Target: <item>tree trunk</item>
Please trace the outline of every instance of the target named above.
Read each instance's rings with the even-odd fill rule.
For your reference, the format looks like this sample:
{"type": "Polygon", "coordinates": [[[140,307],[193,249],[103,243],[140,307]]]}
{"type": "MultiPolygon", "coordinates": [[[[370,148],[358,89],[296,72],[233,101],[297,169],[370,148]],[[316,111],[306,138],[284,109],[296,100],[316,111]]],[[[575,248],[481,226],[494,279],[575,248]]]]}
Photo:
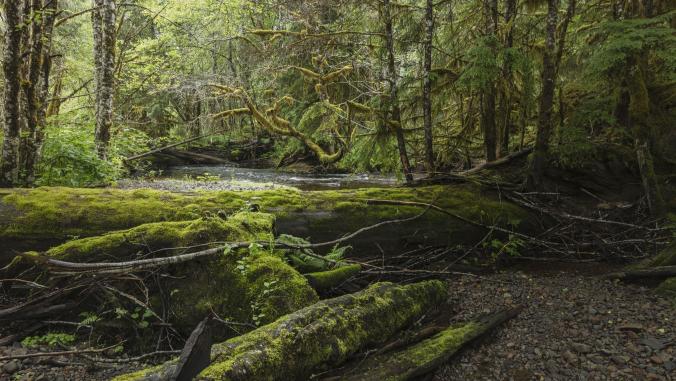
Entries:
{"type": "Polygon", "coordinates": [[[393,128],[396,136],[398,149],[404,175],[407,182],[412,182],[413,178],[410,164],[407,152],[406,145],[401,118],[401,113],[398,96],[398,74],[396,70],[394,47],[393,24],[391,13],[391,5],[389,0],[383,0],[382,14],[385,26],[385,34],[387,53],[387,65],[389,88],[389,116],[386,112],[385,121],[391,120],[395,122],[393,128]]]}
{"type": "Polygon", "coordinates": [[[556,64],[555,51],[555,43],[558,14],[558,0],[548,0],[548,9],[546,23],[546,32],[545,49],[543,59],[542,82],[542,90],[540,98],[536,141],[534,151],[528,182],[529,188],[536,189],[541,189],[543,186],[543,179],[548,160],[549,142],[551,136],[552,126],[552,112],[555,87],[556,64]]]}
{"type": "MultiPolygon", "coordinates": [[[[496,120],[496,86],[493,80],[483,86],[482,94],[481,127],[484,133],[484,142],[486,161],[490,162],[496,160],[497,141],[496,120]]],[[[487,22],[486,33],[489,38],[490,46],[494,53],[497,36],[498,11],[497,4],[497,0],[484,0],[484,7],[487,14],[486,20],[487,22]]]]}
{"type": "MultiPolygon", "coordinates": [[[[509,154],[509,150],[510,130],[512,126],[511,115],[511,100],[508,96],[507,91],[503,88],[500,94],[501,125],[499,130],[501,131],[499,152],[501,157],[505,156],[509,154]]],[[[506,0],[505,5],[505,13],[504,17],[507,30],[506,31],[505,42],[504,46],[506,50],[513,48],[513,26],[516,15],[516,0],[506,0]]],[[[513,82],[510,55],[507,53],[502,69],[502,77],[506,82],[506,86],[512,90],[514,86],[513,82]]]]}
{"type": "Polygon", "coordinates": [[[105,160],[108,156],[108,148],[110,137],[110,132],[113,122],[113,110],[115,62],[116,28],[116,8],[114,0],[94,0],[95,9],[92,13],[92,20],[94,40],[94,50],[96,93],[95,113],[96,117],[95,140],[98,157],[105,160]]]}
{"type": "Polygon", "coordinates": [[[49,1],[43,6],[43,0],[31,0],[31,15],[32,21],[30,31],[30,37],[27,48],[28,54],[28,60],[22,85],[24,96],[26,101],[24,113],[26,130],[22,134],[21,160],[19,164],[20,170],[20,182],[24,184],[32,184],[35,179],[36,165],[38,161],[44,136],[44,129],[46,125],[46,114],[47,98],[49,91],[49,80],[51,69],[51,51],[52,33],[55,21],[58,2],[54,0],[49,1]],[[34,17],[34,13],[39,13],[42,17],[34,17]]]}
{"type": "MultiPolygon", "coordinates": [[[[446,295],[446,285],[439,281],[427,281],[419,283],[401,286],[390,283],[377,283],[362,291],[322,301],[285,316],[270,324],[212,347],[211,365],[202,371],[197,380],[306,380],[315,372],[338,365],[361,350],[382,343],[394,334],[417,320],[429,310],[444,302],[446,295]]],[[[163,366],[122,376],[123,380],[140,380],[172,373],[175,366],[173,361],[163,366]]]]}
{"type": "Polygon", "coordinates": [[[0,186],[11,186],[17,183],[20,130],[20,103],[19,98],[21,86],[20,81],[21,51],[21,43],[23,31],[21,20],[21,12],[20,1],[7,1],[4,6],[6,27],[5,44],[5,54],[3,66],[4,78],[4,124],[3,128],[4,138],[2,149],[2,165],[0,169],[0,186]]]}
{"type": "Polygon", "coordinates": [[[426,0],[426,11],[425,15],[426,31],[424,45],[423,92],[422,93],[423,97],[422,101],[423,105],[425,143],[425,149],[426,165],[429,176],[434,176],[435,170],[433,143],[432,107],[431,100],[431,80],[430,75],[432,67],[432,54],[434,30],[434,17],[433,0],[426,0]]]}

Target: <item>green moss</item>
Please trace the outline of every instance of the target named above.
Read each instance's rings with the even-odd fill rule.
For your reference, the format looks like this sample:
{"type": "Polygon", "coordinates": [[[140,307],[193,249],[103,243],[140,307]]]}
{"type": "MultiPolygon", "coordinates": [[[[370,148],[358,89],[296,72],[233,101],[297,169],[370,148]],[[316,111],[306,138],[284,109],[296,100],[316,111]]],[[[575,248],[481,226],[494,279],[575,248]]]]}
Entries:
{"type": "Polygon", "coordinates": [[[676,242],[673,242],[668,246],[660,251],[655,257],[649,258],[637,265],[631,266],[629,268],[642,268],[664,266],[669,266],[676,265],[676,242]]]}
{"type": "Polygon", "coordinates": [[[422,374],[415,373],[423,369],[433,369],[461,348],[464,344],[474,337],[485,328],[480,324],[470,322],[461,326],[451,327],[428,339],[395,353],[387,353],[380,356],[373,357],[361,364],[356,374],[347,374],[344,380],[364,380],[401,381],[412,379],[422,374]]]}
{"type": "Polygon", "coordinates": [[[672,277],[664,281],[657,287],[656,292],[659,294],[672,299],[676,302],[676,277],[672,277]]]}
{"type": "MultiPolygon", "coordinates": [[[[133,254],[165,249],[189,247],[214,242],[231,242],[251,240],[268,240],[272,238],[272,227],[274,219],[273,215],[258,213],[239,213],[225,220],[218,217],[205,217],[189,221],[147,223],[127,230],[118,231],[98,236],[70,241],[55,247],[47,251],[47,255],[58,258],[66,258],[71,261],[89,261],[107,259],[130,259],[133,254]]],[[[176,251],[165,250],[157,252],[160,255],[173,255],[176,251]]]]}
{"type": "Polygon", "coordinates": [[[334,269],[326,271],[309,273],[305,275],[312,287],[319,292],[325,292],[339,285],[360,272],[361,270],[361,265],[357,264],[341,266],[334,269]]]}
{"type": "MultiPolygon", "coordinates": [[[[168,295],[171,313],[169,321],[184,332],[190,332],[196,324],[212,311],[229,320],[247,323],[266,323],[280,316],[313,303],[319,298],[304,277],[277,255],[261,249],[242,249],[181,264],[166,267],[171,276],[163,280],[162,287],[168,295]]],[[[146,224],[130,229],[93,237],[74,240],[50,249],[46,255],[70,261],[85,262],[135,259],[138,254],[152,254],[156,256],[176,255],[176,250],[156,250],[170,248],[184,248],[202,245],[192,251],[206,248],[205,244],[223,242],[267,241],[273,239],[272,233],[274,218],[271,214],[252,212],[240,212],[224,220],[218,217],[206,217],[184,222],[159,222],[146,224]]],[[[151,290],[151,306],[163,306],[159,290],[151,290]]]]}
{"type": "MultiPolygon", "coordinates": [[[[399,330],[416,320],[431,308],[443,302],[446,296],[446,286],[440,281],[428,281],[415,284],[400,286],[389,283],[376,284],[360,292],[322,301],[280,318],[272,323],[212,347],[212,364],[201,373],[198,379],[219,380],[251,380],[308,379],[311,373],[327,366],[339,364],[361,349],[382,343],[399,330]]],[[[124,376],[115,381],[133,381],[166,373],[171,369],[172,361],[162,366],[124,376]]]]}
{"type": "Polygon", "coordinates": [[[0,237],[20,239],[63,239],[72,236],[89,236],[132,227],[151,222],[192,220],[219,211],[231,213],[244,209],[251,203],[256,203],[263,209],[274,209],[282,205],[294,205],[301,202],[299,191],[289,188],[266,191],[222,192],[208,192],[189,195],[146,189],[134,190],[62,188],[54,187],[25,190],[17,190],[3,197],[0,207],[6,218],[0,224],[0,237]]]}
{"type": "Polygon", "coordinates": [[[305,379],[314,371],[329,364],[338,364],[360,349],[381,342],[443,300],[446,292],[442,282],[430,281],[406,286],[397,286],[387,283],[376,284],[359,293],[323,301],[284,317],[266,326],[218,345],[212,349],[213,363],[200,374],[200,379],[217,380],[240,380],[247,374],[248,379],[264,380],[283,379],[305,379]]]}
{"type": "MultiPolygon", "coordinates": [[[[372,188],[349,190],[303,192],[293,189],[281,189],[262,191],[222,192],[204,192],[190,195],[150,190],[138,190],[47,188],[15,191],[3,198],[0,208],[6,218],[0,222],[0,238],[21,239],[64,239],[70,236],[89,236],[154,222],[190,220],[219,212],[234,213],[255,204],[263,211],[275,214],[280,223],[298,224],[304,222],[312,228],[311,235],[313,240],[329,233],[333,235],[353,231],[366,225],[389,219],[411,217],[423,211],[421,207],[387,205],[368,205],[366,199],[377,199],[433,202],[439,206],[465,218],[481,223],[522,226],[528,215],[523,209],[498,199],[476,186],[465,184],[449,186],[434,186],[415,188],[372,188]]],[[[425,216],[416,221],[416,228],[426,229],[438,237],[463,242],[483,237],[484,231],[452,217],[430,210],[425,216]]]]}

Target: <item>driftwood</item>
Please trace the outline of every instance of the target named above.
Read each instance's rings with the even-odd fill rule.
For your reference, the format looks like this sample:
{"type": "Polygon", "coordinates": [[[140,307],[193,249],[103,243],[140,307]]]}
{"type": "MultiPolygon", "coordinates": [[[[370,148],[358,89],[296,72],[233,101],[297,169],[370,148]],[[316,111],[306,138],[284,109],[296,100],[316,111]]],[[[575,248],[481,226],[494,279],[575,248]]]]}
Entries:
{"type": "Polygon", "coordinates": [[[458,350],[468,343],[484,334],[495,327],[516,316],[520,312],[521,306],[510,310],[503,311],[479,320],[469,322],[459,326],[450,327],[430,338],[412,346],[395,352],[388,352],[371,357],[360,363],[356,370],[351,370],[344,375],[337,379],[350,381],[365,380],[378,380],[397,381],[414,380],[431,372],[448,361],[458,350]]]}
{"type": "Polygon", "coordinates": [[[531,147],[508,155],[496,160],[485,163],[460,173],[460,175],[469,175],[474,174],[483,170],[488,169],[494,168],[508,163],[514,160],[528,155],[532,152],[533,148],[531,147]]]}
{"type": "MultiPolygon", "coordinates": [[[[443,303],[446,297],[446,285],[438,281],[427,281],[419,283],[401,286],[390,283],[378,283],[360,292],[322,301],[285,316],[270,324],[212,347],[211,365],[202,371],[197,379],[204,380],[296,380],[307,379],[315,372],[338,365],[356,353],[366,348],[381,344],[395,333],[421,318],[429,310],[443,303]]],[[[118,378],[126,381],[152,379],[171,373],[176,361],[157,367],[118,378]]]]}
{"type": "Polygon", "coordinates": [[[126,162],[132,161],[155,154],[160,153],[169,149],[173,148],[193,142],[204,138],[223,133],[223,131],[217,131],[191,138],[175,143],[171,144],[155,149],[139,154],[128,157],[123,160],[126,162]]]}

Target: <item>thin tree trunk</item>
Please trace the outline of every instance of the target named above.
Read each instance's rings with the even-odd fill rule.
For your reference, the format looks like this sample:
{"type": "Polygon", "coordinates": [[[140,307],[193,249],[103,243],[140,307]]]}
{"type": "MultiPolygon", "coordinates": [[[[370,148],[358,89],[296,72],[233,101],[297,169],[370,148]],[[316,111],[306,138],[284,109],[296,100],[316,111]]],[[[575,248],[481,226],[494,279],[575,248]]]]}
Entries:
{"type": "MultiPolygon", "coordinates": [[[[500,101],[502,118],[501,121],[501,128],[500,147],[499,152],[501,157],[509,155],[510,128],[512,127],[511,114],[511,103],[506,90],[501,91],[500,101]]],[[[504,17],[506,26],[505,49],[511,49],[513,46],[513,26],[516,15],[516,0],[506,0],[505,5],[505,13],[504,17]]],[[[508,89],[513,89],[514,86],[511,71],[511,64],[510,56],[506,55],[502,70],[502,77],[507,83],[508,89]]]]}
{"type": "Polygon", "coordinates": [[[4,82],[4,124],[3,128],[4,138],[2,149],[2,164],[0,168],[0,186],[13,186],[17,180],[20,127],[20,103],[19,98],[21,86],[19,78],[21,62],[21,51],[22,29],[20,1],[6,1],[4,7],[6,27],[5,44],[5,55],[3,64],[4,82]]]}
{"type": "MultiPolygon", "coordinates": [[[[486,157],[486,161],[490,162],[496,160],[497,139],[497,135],[495,118],[496,102],[496,88],[495,84],[492,80],[490,83],[484,85],[482,96],[481,126],[484,133],[484,142],[486,157]]],[[[498,16],[497,5],[497,0],[485,0],[485,8],[488,14],[487,21],[487,35],[491,38],[490,42],[493,50],[497,31],[497,20],[498,16]]]]}
{"type": "Polygon", "coordinates": [[[545,48],[543,60],[542,81],[542,90],[540,98],[536,140],[531,169],[528,181],[529,187],[535,189],[541,189],[543,185],[543,179],[548,159],[549,142],[552,130],[552,120],[551,120],[555,87],[556,64],[555,51],[555,43],[557,22],[558,0],[548,0],[548,9],[546,23],[546,33],[545,48]]]}
{"type": "Polygon", "coordinates": [[[110,132],[113,122],[113,109],[115,61],[116,27],[116,8],[114,0],[94,0],[95,9],[92,13],[92,20],[94,39],[94,50],[96,78],[96,119],[95,140],[98,157],[105,160],[108,156],[108,147],[110,139],[110,132]]]}
{"type": "Polygon", "coordinates": [[[424,44],[423,93],[423,97],[422,101],[423,105],[425,144],[425,149],[426,165],[429,176],[434,176],[435,169],[433,143],[432,105],[431,102],[431,80],[430,75],[432,67],[432,53],[434,29],[434,12],[432,0],[426,0],[426,7],[425,19],[426,27],[426,32],[424,44]]]}
{"type": "Polygon", "coordinates": [[[383,15],[385,26],[385,33],[388,58],[387,66],[388,74],[388,78],[390,89],[390,100],[389,98],[391,116],[385,115],[385,121],[391,120],[396,123],[393,127],[396,136],[398,149],[404,175],[407,182],[412,182],[413,178],[410,164],[406,148],[406,144],[401,122],[401,114],[398,97],[398,76],[396,69],[394,51],[394,42],[390,0],[383,0],[383,15]]]}

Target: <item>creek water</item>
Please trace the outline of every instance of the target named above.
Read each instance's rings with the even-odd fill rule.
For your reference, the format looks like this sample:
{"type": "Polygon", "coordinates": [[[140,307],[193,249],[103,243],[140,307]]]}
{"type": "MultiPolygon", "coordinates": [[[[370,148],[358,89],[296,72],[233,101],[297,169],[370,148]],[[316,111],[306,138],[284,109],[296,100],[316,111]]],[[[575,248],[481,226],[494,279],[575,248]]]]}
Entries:
{"type": "Polygon", "coordinates": [[[349,174],[327,173],[296,173],[279,171],[272,168],[250,168],[231,165],[218,165],[214,166],[196,165],[170,167],[162,173],[161,178],[179,180],[189,178],[211,178],[215,180],[236,182],[240,181],[244,182],[292,186],[304,190],[312,190],[369,187],[384,187],[394,186],[401,184],[396,177],[377,174],[349,174]]]}

